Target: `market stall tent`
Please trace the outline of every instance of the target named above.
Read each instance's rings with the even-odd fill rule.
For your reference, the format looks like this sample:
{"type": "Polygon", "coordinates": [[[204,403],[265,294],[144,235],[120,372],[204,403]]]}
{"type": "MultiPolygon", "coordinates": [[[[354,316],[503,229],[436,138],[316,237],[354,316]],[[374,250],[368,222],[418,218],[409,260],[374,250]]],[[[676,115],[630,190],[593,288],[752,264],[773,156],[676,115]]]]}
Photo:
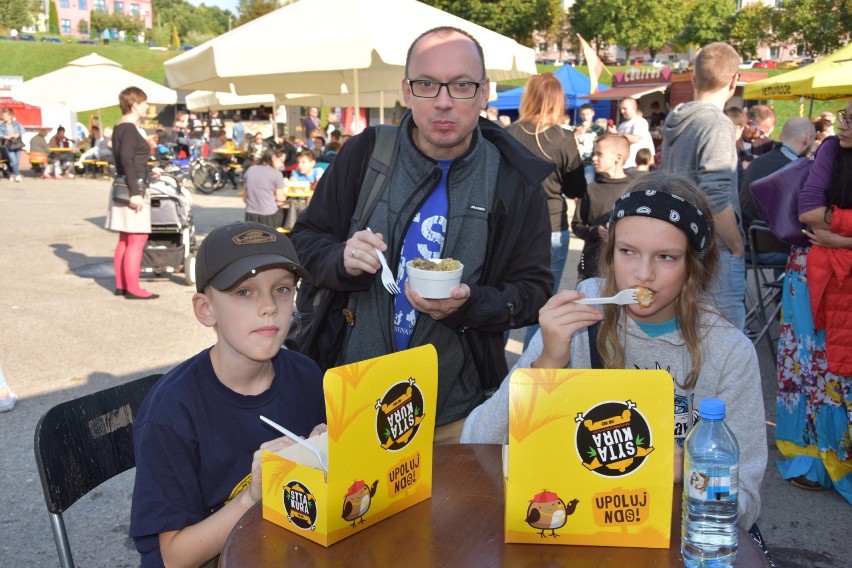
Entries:
{"type": "MultiPolygon", "coordinates": [[[[561,82],[565,96],[565,109],[576,109],[588,102],[592,102],[596,117],[610,118],[610,104],[606,101],[600,102],[583,100],[578,97],[590,94],[591,84],[589,77],[569,65],[564,65],[552,74],[561,82]]],[[[522,86],[498,93],[496,101],[488,104],[500,110],[514,110],[519,108],[525,87],[522,86]]],[[[599,90],[604,92],[610,88],[605,85],[600,85],[599,90]]]]}
{"type": "Polygon", "coordinates": [[[820,100],[825,100],[852,97],[852,42],[813,64],[746,85],[743,98],[753,100],[795,100],[803,97],[820,100]]]}

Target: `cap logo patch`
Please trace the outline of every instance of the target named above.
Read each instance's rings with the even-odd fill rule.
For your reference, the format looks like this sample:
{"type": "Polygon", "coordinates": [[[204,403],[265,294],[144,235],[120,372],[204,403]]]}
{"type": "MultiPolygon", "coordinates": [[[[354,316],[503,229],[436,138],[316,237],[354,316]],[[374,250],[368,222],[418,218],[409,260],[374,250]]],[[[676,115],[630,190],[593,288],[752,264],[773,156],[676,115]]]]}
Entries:
{"type": "Polygon", "coordinates": [[[255,229],[251,229],[233,237],[232,241],[237,245],[254,245],[268,243],[277,241],[277,236],[273,233],[266,231],[255,229]]]}

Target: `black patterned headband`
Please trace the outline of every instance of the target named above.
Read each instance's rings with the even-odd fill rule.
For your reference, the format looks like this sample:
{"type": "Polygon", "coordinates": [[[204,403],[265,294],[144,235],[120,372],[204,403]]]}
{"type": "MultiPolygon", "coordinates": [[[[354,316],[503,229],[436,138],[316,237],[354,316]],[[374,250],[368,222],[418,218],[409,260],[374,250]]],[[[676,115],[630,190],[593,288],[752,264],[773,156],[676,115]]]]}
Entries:
{"type": "Polygon", "coordinates": [[[615,203],[606,228],[611,229],[616,220],[629,216],[643,216],[655,218],[672,224],[685,233],[702,260],[710,244],[711,230],[709,221],[699,209],[683,198],[672,194],[654,190],[632,192],[622,195],[615,203]]]}

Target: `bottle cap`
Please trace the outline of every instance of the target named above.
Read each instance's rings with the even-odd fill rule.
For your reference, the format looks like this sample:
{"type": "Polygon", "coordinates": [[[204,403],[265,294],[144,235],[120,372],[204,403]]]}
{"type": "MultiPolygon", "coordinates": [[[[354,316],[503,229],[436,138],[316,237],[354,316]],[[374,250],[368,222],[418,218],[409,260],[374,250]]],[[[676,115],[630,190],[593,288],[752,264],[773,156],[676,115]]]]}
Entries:
{"type": "Polygon", "coordinates": [[[724,419],[726,415],[725,401],[714,398],[705,398],[700,401],[699,406],[699,414],[702,419],[724,419]]]}

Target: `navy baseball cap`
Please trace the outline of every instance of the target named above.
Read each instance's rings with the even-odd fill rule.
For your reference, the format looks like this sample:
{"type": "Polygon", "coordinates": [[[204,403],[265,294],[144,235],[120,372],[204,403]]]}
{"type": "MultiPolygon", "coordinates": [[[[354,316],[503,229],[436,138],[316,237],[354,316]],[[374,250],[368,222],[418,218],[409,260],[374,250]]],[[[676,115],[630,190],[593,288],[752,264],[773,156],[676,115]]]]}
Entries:
{"type": "Polygon", "coordinates": [[[299,262],[294,246],[288,237],[265,225],[259,223],[246,221],[234,223],[214,229],[202,242],[198,249],[196,257],[196,289],[201,293],[208,284],[219,291],[227,291],[244,279],[263,269],[279,266],[289,270],[302,279],[310,281],[310,275],[299,262]]]}

